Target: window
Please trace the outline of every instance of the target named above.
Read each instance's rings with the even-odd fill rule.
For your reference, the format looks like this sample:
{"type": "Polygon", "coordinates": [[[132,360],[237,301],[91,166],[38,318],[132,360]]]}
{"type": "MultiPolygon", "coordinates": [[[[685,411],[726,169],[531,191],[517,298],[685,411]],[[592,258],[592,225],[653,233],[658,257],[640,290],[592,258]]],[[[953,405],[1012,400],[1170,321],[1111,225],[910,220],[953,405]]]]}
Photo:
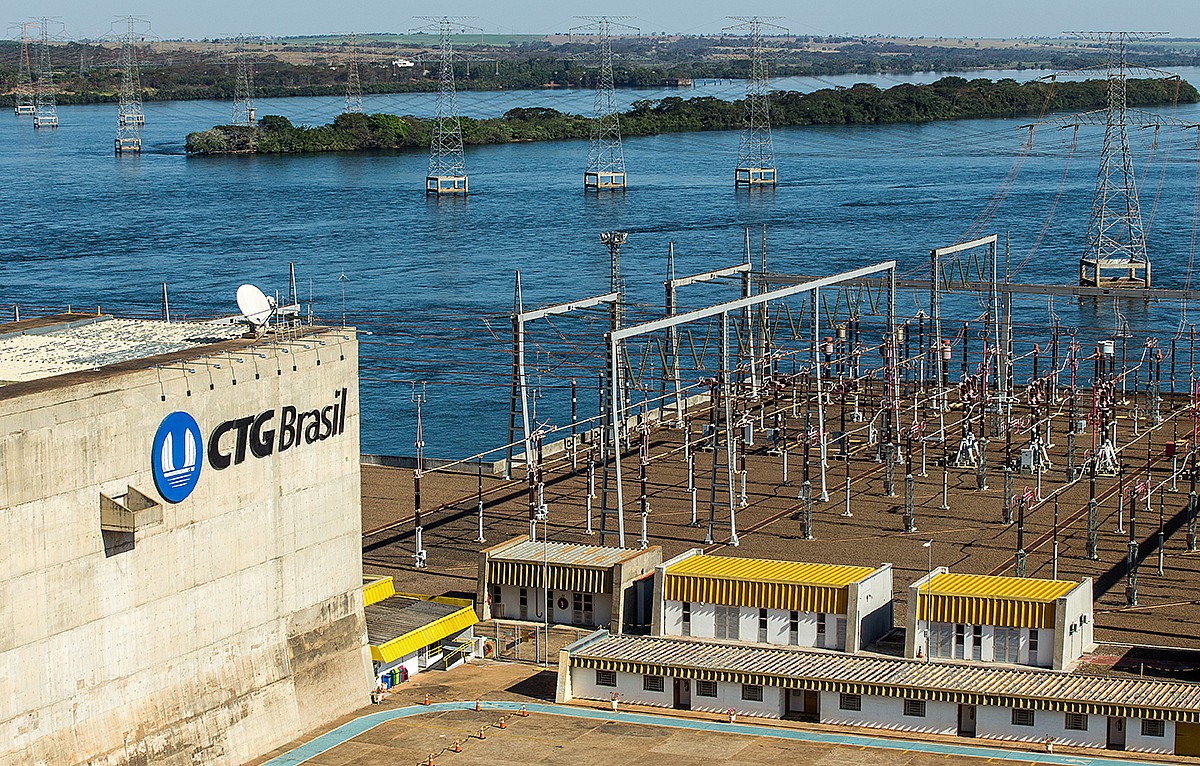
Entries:
{"type": "Polygon", "coordinates": [[[904,702],[903,712],[905,716],[918,717],[926,717],[926,701],[915,699],[905,699],[904,702]]]}
{"type": "Polygon", "coordinates": [[[691,637],[691,603],[686,601],[681,603],[682,609],[682,621],[681,635],[687,637],[691,637]]]}
{"type": "Polygon", "coordinates": [[[696,697],[708,697],[713,698],[717,697],[717,683],[714,681],[698,680],[695,684],[696,697]]]}
{"type": "Polygon", "coordinates": [[[1065,714],[1065,721],[1064,728],[1067,730],[1084,731],[1088,731],[1088,715],[1080,713],[1071,713],[1069,712],[1065,714]]]}
{"type": "Polygon", "coordinates": [[[715,637],[719,639],[739,640],[739,628],[740,608],[736,606],[724,606],[718,605],[714,607],[715,613],[715,637]]]}
{"type": "Polygon", "coordinates": [[[965,659],[965,654],[964,650],[965,644],[965,632],[966,626],[963,624],[956,624],[954,630],[954,653],[953,655],[955,659],[965,659]]]}
{"type": "Polygon", "coordinates": [[[1035,725],[1034,715],[1034,711],[1030,709],[1020,709],[1014,708],[1012,711],[1012,725],[1017,726],[1024,726],[1031,727],[1035,725]]]}
{"type": "Polygon", "coordinates": [[[521,588],[519,591],[519,618],[522,620],[528,620],[528,592],[526,588],[521,588]]]}
{"type": "Polygon", "coordinates": [[[948,658],[952,658],[952,652],[954,628],[951,624],[943,623],[939,623],[934,626],[930,644],[930,654],[935,657],[948,658]]]}
{"type": "Polygon", "coordinates": [[[982,659],[982,632],[983,628],[980,624],[973,627],[972,642],[972,659],[978,661],[982,659]]]}
{"type": "Polygon", "coordinates": [[[589,626],[594,623],[593,598],[593,594],[589,593],[578,593],[573,593],[572,625],[589,626]]]}
{"type": "Polygon", "coordinates": [[[742,684],[741,700],[757,702],[762,702],[763,698],[763,689],[762,685],[742,684]]]}
{"type": "Polygon", "coordinates": [[[553,591],[549,590],[545,590],[545,614],[548,621],[555,621],[555,601],[553,591]]]}
{"type": "Polygon", "coordinates": [[[843,710],[856,711],[861,711],[861,695],[855,694],[848,694],[842,693],[839,697],[839,708],[843,710]]]}
{"type": "Polygon", "coordinates": [[[617,679],[615,671],[596,669],[596,686],[616,687],[617,683],[617,679]]]}
{"type": "Polygon", "coordinates": [[[664,678],[661,676],[651,675],[643,676],[643,690],[653,692],[664,692],[664,678]]]}
{"type": "Polygon", "coordinates": [[[823,613],[817,613],[817,633],[816,646],[820,647],[824,647],[826,642],[826,615],[823,613]]]}
{"type": "Polygon", "coordinates": [[[1152,737],[1165,737],[1165,724],[1163,720],[1155,720],[1143,719],[1141,722],[1141,732],[1143,736],[1152,737]]]}
{"type": "Polygon", "coordinates": [[[1028,665],[1038,665],[1039,641],[1039,630],[1030,628],[1028,642],[1028,665]]]}
{"type": "Polygon", "coordinates": [[[788,644],[794,646],[798,645],[799,621],[799,615],[797,611],[791,611],[789,617],[789,621],[788,644]]]}
{"type": "Polygon", "coordinates": [[[766,609],[759,609],[758,614],[758,643],[767,643],[768,625],[768,615],[766,609]]]}
{"type": "Polygon", "coordinates": [[[846,647],[847,619],[843,617],[838,617],[835,622],[836,628],[836,648],[840,651],[844,651],[846,647]]]}

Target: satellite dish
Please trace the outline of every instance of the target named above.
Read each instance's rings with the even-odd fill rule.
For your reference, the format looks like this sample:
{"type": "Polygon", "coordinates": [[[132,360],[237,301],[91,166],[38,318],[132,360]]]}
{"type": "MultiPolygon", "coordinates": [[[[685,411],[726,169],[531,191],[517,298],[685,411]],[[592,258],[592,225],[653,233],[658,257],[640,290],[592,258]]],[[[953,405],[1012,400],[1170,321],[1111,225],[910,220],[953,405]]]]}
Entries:
{"type": "Polygon", "coordinates": [[[258,288],[251,284],[243,284],[237,289],[236,298],[237,304],[244,318],[256,331],[262,329],[274,314],[276,307],[276,302],[267,296],[258,288]]]}

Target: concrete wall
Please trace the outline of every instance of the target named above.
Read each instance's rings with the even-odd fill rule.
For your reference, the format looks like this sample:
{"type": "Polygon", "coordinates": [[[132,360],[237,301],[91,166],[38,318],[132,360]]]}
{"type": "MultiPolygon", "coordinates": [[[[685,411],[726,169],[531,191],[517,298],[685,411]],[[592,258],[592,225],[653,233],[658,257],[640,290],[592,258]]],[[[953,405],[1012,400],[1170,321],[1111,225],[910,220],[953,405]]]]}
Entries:
{"type": "Polygon", "coordinates": [[[1056,669],[1072,669],[1082,654],[1093,650],[1095,646],[1092,621],[1093,613],[1093,583],[1091,578],[1087,578],[1056,602],[1055,621],[1056,629],[1052,665],[1056,669]]]}
{"type": "Polygon", "coordinates": [[[926,715],[922,717],[904,715],[904,698],[861,696],[861,711],[840,710],[840,694],[833,692],[820,692],[820,723],[835,724],[952,735],[957,733],[957,704],[931,701],[926,702],[926,715]]]}
{"type": "MultiPolygon", "coordinates": [[[[90,373],[0,389],[0,584],[0,737],[0,764],[241,764],[367,702],[372,678],[361,595],[361,541],[357,349],[352,330],[338,330],[285,352],[267,346],[192,363],[108,374],[90,373]],[[164,416],[179,409],[196,417],[204,440],[222,422],[275,409],[277,426],[283,404],[306,410],[328,406],[343,387],[351,406],[340,435],[216,470],[205,460],[195,492],[178,504],[163,503],[163,521],[119,540],[99,529],[99,494],[120,495],[130,485],[158,500],[150,454],[156,431],[164,416]]],[[[230,432],[220,446],[232,452],[236,434],[230,432]]]]}
{"type": "Polygon", "coordinates": [[[846,648],[853,653],[864,648],[893,630],[893,581],[891,564],[883,564],[860,582],[848,585],[848,620],[846,648]]]}
{"type": "MultiPolygon", "coordinates": [[[[826,635],[819,637],[817,625],[820,614],[812,612],[798,612],[798,646],[828,648],[836,648],[836,619],[845,615],[826,614],[826,635]]],[[[694,602],[690,604],[690,636],[697,638],[715,638],[716,617],[714,605],[694,602]]],[[[790,611],[767,609],[767,644],[789,645],[790,611]]],[[[660,609],[661,636],[682,636],[683,619],[682,601],[662,601],[660,609]]],[[[740,606],[738,620],[740,642],[758,643],[759,609],[740,606]]]]}
{"type": "MultiPolygon", "coordinates": [[[[618,684],[614,687],[596,685],[596,669],[572,667],[570,671],[571,677],[571,691],[574,698],[609,701],[613,692],[619,693],[619,702],[672,708],[674,700],[674,678],[664,677],[663,693],[643,690],[643,675],[627,673],[616,673],[618,684]]],[[[690,680],[691,710],[723,713],[732,709],[739,715],[780,718],[784,712],[784,688],[763,686],[763,702],[742,700],[742,685],[733,683],[717,683],[717,697],[698,697],[696,681],[690,680]]]]}

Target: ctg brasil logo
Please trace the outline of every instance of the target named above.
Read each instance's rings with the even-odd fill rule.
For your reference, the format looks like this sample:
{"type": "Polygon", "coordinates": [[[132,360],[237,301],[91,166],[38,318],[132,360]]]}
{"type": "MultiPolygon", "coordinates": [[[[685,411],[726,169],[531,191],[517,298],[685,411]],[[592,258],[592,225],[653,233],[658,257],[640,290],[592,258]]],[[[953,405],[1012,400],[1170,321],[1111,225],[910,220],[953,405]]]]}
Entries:
{"type": "Polygon", "coordinates": [[[190,495],[198,483],[202,465],[202,436],[198,423],[189,413],[176,411],[166,416],[159,426],[154,439],[151,459],[154,481],[161,496],[170,503],[179,503],[190,495]]]}

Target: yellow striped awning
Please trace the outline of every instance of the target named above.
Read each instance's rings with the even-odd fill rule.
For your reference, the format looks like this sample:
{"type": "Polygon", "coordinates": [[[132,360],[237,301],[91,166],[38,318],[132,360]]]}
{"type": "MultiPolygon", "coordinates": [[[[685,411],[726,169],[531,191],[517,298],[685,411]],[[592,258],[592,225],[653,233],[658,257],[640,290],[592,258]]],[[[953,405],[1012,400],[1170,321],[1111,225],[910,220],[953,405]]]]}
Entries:
{"type": "Polygon", "coordinates": [[[1038,629],[1055,627],[1055,602],[1079,584],[1074,582],[998,576],[939,573],[918,589],[917,619],[921,621],[1038,629]]]}
{"type": "Polygon", "coordinates": [[[861,580],[875,571],[872,567],[816,564],[716,556],[697,555],[667,567],[664,582],[664,599],[711,604],[839,614],[846,614],[848,585],[861,580]]]}
{"type": "Polygon", "coordinates": [[[416,651],[422,647],[427,646],[453,635],[479,622],[472,606],[467,606],[417,629],[377,646],[370,646],[372,661],[390,663],[416,651]]]}
{"type": "Polygon", "coordinates": [[[575,592],[612,593],[612,572],[610,568],[598,568],[573,565],[546,565],[532,562],[499,560],[493,559],[488,562],[488,581],[493,584],[535,588],[543,588],[548,577],[549,589],[575,592]]]}
{"type": "Polygon", "coordinates": [[[370,606],[394,595],[395,593],[393,580],[391,576],[385,576],[383,577],[364,577],[363,593],[364,607],[370,606]]]}

